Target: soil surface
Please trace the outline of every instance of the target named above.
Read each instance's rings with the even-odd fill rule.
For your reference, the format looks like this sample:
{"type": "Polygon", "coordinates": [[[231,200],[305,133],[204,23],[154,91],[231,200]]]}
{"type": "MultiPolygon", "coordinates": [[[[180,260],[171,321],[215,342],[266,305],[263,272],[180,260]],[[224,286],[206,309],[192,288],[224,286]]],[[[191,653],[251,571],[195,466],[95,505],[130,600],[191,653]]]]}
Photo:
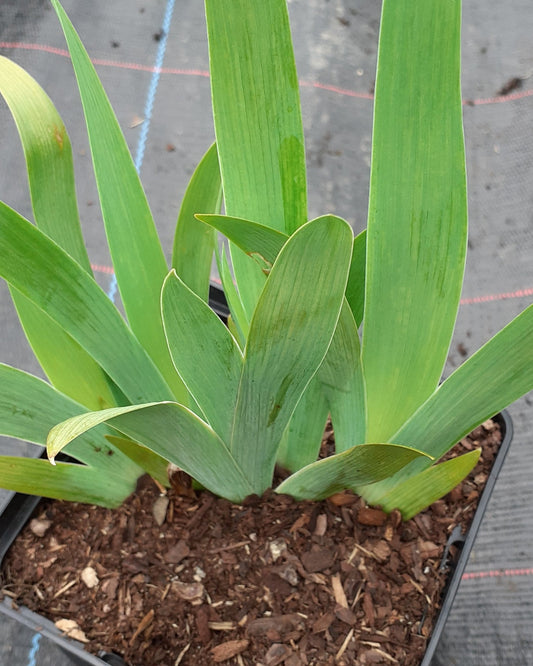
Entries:
{"type": "Polygon", "coordinates": [[[347,491],[320,503],[300,502],[271,493],[235,505],[205,492],[195,493],[177,479],[169,493],[163,494],[149,478],[142,479],[136,492],[116,511],[87,505],[44,501],[5,559],[0,581],[0,593],[52,619],[64,631],[86,642],[89,651],[109,650],[124,656],[129,666],[228,665],[278,666],[396,664],[404,666],[419,664],[435,619],[448,572],[440,566],[446,542],[455,525],[469,525],[501,439],[498,425],[487,421],[453,450],[455,455],[482,445],[481,461],[462,485],[413,519],[403,523],[397,511],[388,515],[368,507],[360,498],[347,491]]]}

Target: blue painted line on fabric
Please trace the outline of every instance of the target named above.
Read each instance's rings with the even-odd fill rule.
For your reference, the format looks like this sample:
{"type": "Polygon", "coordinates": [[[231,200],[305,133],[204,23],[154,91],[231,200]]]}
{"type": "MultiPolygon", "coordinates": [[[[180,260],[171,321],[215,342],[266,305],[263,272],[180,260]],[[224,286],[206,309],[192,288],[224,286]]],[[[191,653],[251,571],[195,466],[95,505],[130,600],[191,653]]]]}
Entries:
{"type": "MultiPolygon", "coordinates": [[[[161,38],[159,42],[154,70],[150,82],[144,110],[144,121],[142,123],[134,161],[137,172],[140,173],[143,163],[147,140],[151,122],[154,103],[160,78],[160,71],[163,65],[174,6],[176,0],[168,0],[165,11],[162,26],[161,38]]],[[[117,283],[115,274],[113,273],[107,295],[114,302],[117,290],[117,283]]]]}
{"type": "Polygon", "coordinates": [[[28,659],[27,666],[36,666],[36,657],[39,650],[40,645],[41,633],[35,633],[32,639],[32,646],[28,655],[28,659]]]}

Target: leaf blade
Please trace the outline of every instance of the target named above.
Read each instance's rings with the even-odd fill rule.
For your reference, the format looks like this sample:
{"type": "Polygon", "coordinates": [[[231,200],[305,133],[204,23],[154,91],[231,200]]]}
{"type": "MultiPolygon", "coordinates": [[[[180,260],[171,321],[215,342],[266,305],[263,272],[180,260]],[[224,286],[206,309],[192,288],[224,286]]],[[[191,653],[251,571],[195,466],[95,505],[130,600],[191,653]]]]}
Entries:
{"type": "Polygon", "coordinates": [[[133,335],[116,309],[94,280],[68,255],[50,239],[16,212],[0,201],[0,276],[44,311],[76,340],[98,363],[127,396],[131,402],[140,402],[151,398],[162,399],[173,398],[172,393],[148,355],[133,335]]]}
{"type": "Polygon", "coordinates": [[[293,234],[280,253],[273,267],[255,311],[248,338],[236,409],[231,451],[260,494],[270,485],[276,454],[282,435],[303,391],[320,365],[330,344],[341,309],[351,256],[352,231],[346,222],[333,216],[327,216],[307,223],[293,234]]]}
{"type": "Polygon", "coordinates": [[[182,405],[172,402],[159,402],[115,408],[84,414],[67,420],[55,426],[49,433],[47,451],[49,458],[53,459],[70,441],[97,425],[105,422],[165,459],[177,465],[212,492],[233,501],[241,501],[254,491],[242,471],[222,441],[210,427],[195,414],[182,405]]]}
{"type": "Polygon", "coordinates": [[[160,290],[168,269],[151,212],[128,147],[109,101],[90,59],[67,15],[57,0],[51,0],[64,33],[76,76],[85,116],[94,169],[107,238],[120,294],[131,328],[152,358],[178,398],[186,401],[186,395],[175,373],[166,347],[159,307],[160,290]]]}
{"type": "Polygon", "coordinates": [[[182,280],[207,303],[208,301],[212,258],[216,240],[216,234],[198,218],[194,217],[197,212],[216,213],[220,210],[222,194],[220,172],[216,144],[212,144],[198,165],[190,181],[182,201],[176,227],[173,245],[172,265],[182,280]]]}
{"type": "Polygon", "coordinates": [[[343,452],[315,462],[300,470],[284,481],[276,488],[276,492],[289,494],[299,500],[309,499],[314,500],[324,499],[336,493],[364,483],[370,483],[369,479],[379,480],[387,477],[412,460],[424,454],[411,448],[389,444],[362,444],[343,452]]]}
{"type": "Polygon", "coordinates": [[[466,249],[466,187],[460,87],[460,2],[433,0],[416,5],[408,0],[384,0],[377,73],[367,245],[366,287],[362,353],[367,389],[368,441],[387,441],[401,425],[436,388],[444,366],[459,303],[466,249]],[[401,402],[394,398],[402,394],[401,402]]]}

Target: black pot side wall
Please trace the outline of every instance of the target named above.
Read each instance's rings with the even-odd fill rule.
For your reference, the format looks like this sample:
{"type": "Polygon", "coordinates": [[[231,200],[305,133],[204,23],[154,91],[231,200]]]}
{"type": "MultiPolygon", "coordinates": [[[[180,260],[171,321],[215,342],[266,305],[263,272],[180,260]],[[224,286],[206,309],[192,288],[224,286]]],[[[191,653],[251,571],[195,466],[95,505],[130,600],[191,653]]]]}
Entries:
{"type": "MultiPolygon", "coordinates": [[[[493,418],[500,424],[503,439],[471,525],[466,535],[461,535],[459,531],[454,530],[448,541],[441,567],[450,569],[450,578],[444,593],[441,608],[424,656],[421,666],[430,666],[459,586],[484,514],[511,443],[513,431],[512,422],[508,413],[504,411],[493,418]],[[456,562],[450,561],[447,555],[450,545],[459,546],[460,553],[456,562]]],[[[13,626],[19,625],[20,629],[10,633],[20,638],[27,635],[27,653],[31,658],[23,660],[9,659],[10,666],[25,666],[29,663],[36,664],[34,653],[37,645],[40,652],[61,650],[68,659],[66,663],[81,666],[126,666],[122,658],[113,654],[105,653],[95,656],[86,652],[81,643],[67,638],[49,621],[25,608],[13,609],[11,600],[6,598],[0,605],[0,615],[4,615],[4,620],[0,622],[0,644],[4,642],[3,632],[8,622],[13,626]]],[[[16,494],[0,516],[0,564],[11,543],[24,526],[40,498],[16,494]]],[[[57,661],[45,663],[61,663],[57,661]]]]}

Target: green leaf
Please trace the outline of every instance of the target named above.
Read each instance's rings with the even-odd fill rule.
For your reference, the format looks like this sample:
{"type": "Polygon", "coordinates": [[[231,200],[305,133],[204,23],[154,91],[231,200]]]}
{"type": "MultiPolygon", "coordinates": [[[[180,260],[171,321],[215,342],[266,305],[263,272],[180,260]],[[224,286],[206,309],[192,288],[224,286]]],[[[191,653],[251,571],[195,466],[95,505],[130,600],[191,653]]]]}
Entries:
{"type": "Polygon", "coordinates": [[[336,493],[363,483],[369,483],[385,478],[416,458],[424,454],[411,448],[388,444],[365,444],[351,448],[344,452],[315,462],[300,470],[284,481],[276,488],[276,492],[289,494],[299,500],[309,499],[314,500],[324,499],[336,493]]]}
{"type": "Polygon", "coordinates": [[[202,215],[195,215],[200,220],[214,227],[247,254],[258,262],[263,270],[269,270],[283,246],[288,239],[288,235],[264,225],[240,218],[223,215],[202,215]]]}
{"type": "Polygon", "coordinates": [[[290,471],[294,472],[317,460],[320,449],[329,411],[329,406],[324,394],[322,384],[319,378],[320,368],[308,385],[300,399],[285,431],[277,455],[277,464],[290,471]]]}
{"type": "Polygon", "coordinates": [[[187,388],[200,408],[206,420],[222,439],[227,442],[230,440],[233,421],[233,414],[242,370],[243,358],[239,347],[222,321],[201,298],[194,293],[173,271],[167,277],[164,283],[162,294],[162,309],[165,331],[169,348],[176,369],[187,388]]]}
{"type": "Polygon", "coordinates": [[[170,402],[162,402],[116,408],[94,412],[75,417],[57,425],[49,433],[47,448],[48,455],[51,460],[71,441],[96,425],[107,422],[122,433],[179,467],[212,492],[233,501],[239,502],[254,491],[253,487],[245,477],[223,442],[208,425],[184,406],[170,402]]]}
{"type": "Polygon", "coordinates": [[[130,439],[113,435],[105,435],[106,439],[118,450],[142,469],[160,484],[167,487],[170,485],[168,475],[168,461],[160,456],[130,439]]]}
{"type": "MultiPolygon", "coordinates": [[[[285,0],[235,0],[230,3],[221,3],[217,0],[205,0],[208,33],[212,96],[215,131],[220,161],[226,211],[228,215],[251,219],[289,234],[307,221],[307,204],[304,142],[300,108],[299,89],[285,0]]],[[[260,270],[246,257],[232,248],[232,258],[237,282],[246,313],[251,316],[264,283],[260,270]]]]}
{"type": "MultiPolygon", "coordinates": [[[[31,197],[36,224],[71,255],[91,274],[90,263],[82,237],[76,200],[71,146],[68,135],[61,119],[50,99],[34,79],[20,67],[6,58],[0,56],[0,91],[9,107],[17,127],[25,156],[31,197]]],[[[43,369],[54,385],[85,405],[94,409],[115,404],[106,376],[98,366],[66,333],[19,293],[10,291],[26,336],[43,369]]]]}
{"type": "Polygon", "coordinates": [[[352,259],[346,292],[346,298],[352,311],[357,326],[359,326],[363,320],[364,310],[365,288],[366,258],[366,229],[354,238],[354,242],[352,255],[352,259]]]}
{"type": "MultiPolygon", "coordinates": [[[[434,458],[439,458],[476,427],[503,409],[533,388],[533,304],[520,314],[449,376],[419,410],[407,421],[393,438],[396,443],[407,443],[426,452],[434,458]]],[[[387,494],[399,483],[421,471],[427,464],[417,461],[389,480],[371,487],[357,489],[369,502],[387,502],[387,494]]]]}
{"type": "Polygon", "coordinates": [[[226,255],[224,245],[220,249],[215,247],[216,253],[217,265],[224,292],[231,315],[231,323],[228,320],[228,326],[231,331],[231,325],[235,327],[236,337],[242,349],[244,348],[249,330],[250,322],[244,308],[233,279],[226,255]]]}
{"type": "Polygon", "coordinates": [[[172,264],[181,279],[197,294],[208,303],[212,259],[216,240],[214,230],[195,217],[197,212],[216,213],[220,210],[222,196],[220,172],[216,144],[213,144],[206,153],[193,174],[182,201],[174,238],[172,264]]]}
{"type": "Polygon", "coordinates": [[[344,295],[352,247],[352,233],[348,224],[339,218],[328,216],[308,223],[293,234],[280,253],[271,271],[254,313],[246,346],[244,364],[236,408],[231,451],[258,493],[262,493],[270,485],[277,449],[284,431],[301,395],[325,356],[335,330],[344,295]]]}
{"type": "Polygon", "coordinates": [[[359,337],[355,320],[348,304],[345,298],[334,336],[326,356],[317,374],[322,386],[322,390],[328,404],[335,435],[335,446],[337,452],[345,451],[355,445],[365,443],[365,394],[363,370],[361,365],[359,337]]]}
{"type": "Polygon", "coordinates": [[[385,511],[389,512],[396,508],[401,511],[403,519],[407,520],[426,508],[449,492],[463,480],[476,465],[480,457],[481,449],[477,449],[447,461],[432,466],[406,481],[397,485],[391,493],[383,500],[382,507],[385,511]]]}
{"type": "Polygon", "coordinates": [[[162,284],[168,270],[155,225],[141,184],[126,142],[112,108],[89,57],[65,12],[57,0],[51,0],[64,32],[77,80],[85,116],[99,197],[110,251],[121,298],[131,327],[136,336],[155,362],[178,399],[186,401],[186,394],[174,371],[165,341],[160,313],[159,300],[162,284]]]}
{"type": "Polygon", "coordinates": [[[298,82],[285,0],[238,0],[222,4],[216,0],[205,0],[208,33],[212,96],[215,127],[227,215],[247,218],[290,234],[307,220],[305,155],[298,82]]]}
{"type": "Polygon", "coordinates": [[[366,382],[367,410],[367,441],[387,441],[437,387],[445,362],[455,322],[461,291],[465,259],[467,224],[465,167],[460,86],[460,0],[428,0],[416,3],[411,0],[384,0],[381,26],[376,85],[367,244],[366,287],[362,353],[366,382]]]}
{"type": "MultiPolygon", "coordinates": [[[[86,411],[84,407],[61,393],[42,380],[22,371],[0,363],[0,434],[44,446],[49,430],[58,422],[86,411]]],[[[123,475],[125,483],[142,475],[142,470],[131,462],[105,440],[105,435],[110,432],[106,427],[100,427],[71,444],[66,452],[81,462],[101,470],[102,477],[108,474],[123,475]]]]}
{"type": "Polygon", "coordinates": [[[99,505],[110,508],[117,508],[136,488],[136,479],[125,475],[115,474],[103,474],[101,469],[68,463],[59,463],[53,467],[46,460],[40,459],[23,458],[14,456],[0,456],[0,487],[9,488],[20,493],[43,496],[51,498],[99,505]]]}
{"type": "Polygon", "coordinates": [[[32,77],[19,66],[0,55],[0,93],[7,103],[15,121],[20,137],[26,161],[32,205],[37,225],[84,267],[87,272],[91,273],[90,263],[84,243],[79,220],[75,188],[72,154],[70,141],[62,120],[48,96],[32,77]]]}
{"type": "Polygon", "coordinates": [[[127,326],[118,311],[93,279],[70,257],[38,229],[0,201],[0,276],[44,311],[87,351],[121,389],[132,403],[173,398],[172,393],[151,360],[127,326]]]}

